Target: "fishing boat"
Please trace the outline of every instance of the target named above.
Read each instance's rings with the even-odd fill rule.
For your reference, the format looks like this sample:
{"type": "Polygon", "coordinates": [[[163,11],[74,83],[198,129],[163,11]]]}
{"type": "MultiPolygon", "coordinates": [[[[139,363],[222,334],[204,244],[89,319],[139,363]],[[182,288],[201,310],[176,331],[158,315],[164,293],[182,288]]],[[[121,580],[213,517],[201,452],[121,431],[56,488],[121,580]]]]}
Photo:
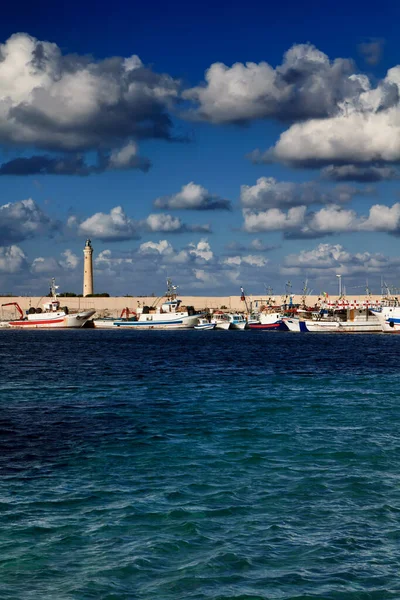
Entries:
{"type": "Polygon", "coordinates": [[[278,312],[260,312],[254,320],[249,320],[248,325],[247,325],[249,329],[260,330],[279,330],[277,329],[287,330],[286,326],[284,325],[282,313],[278,312]]]}
{"type": "Polygon", "coordinates": [[[397,300],[384,301],[381,307],[372,309],[371,313],[372,312],[378,320],[382,329],[383,333],[400,333],[400,306],[397,300]]]}
{"type": "Polygon", "coordinates": [[[210,321],[206,318],[200,318],[199,317],[198,322],[195,326],[194,324],[194,329],[199,330],[212,330],[216,328],[216,322],[212,320],[210,321]]]}
{"type": "Polygon", "coordinates": [[[376,317],[368,306],[357,308],[353,308],[349,305],[338,305],[330,309],[322,307],[317,311],[308,311],[299,309],[296,316],[286,317],[283,320],[290,331],[301,332],[327,332],[370,333],[382,331],[382,326],[378,318],[376,317]]]}
{"type": "Polygon", "coordinates": [[[223,311],[214,311],[212,315],[212,320],[216,322],[216,329],[220,329],[227,330],[230,328],[230,320],[227,314],[222,312],[223,311]]]}
{"type": "Polygon", "coordinates": [[[247,322],[245,317],[241,314],[233,313],[235,314],[227,313],[226,314],[230,324],[230,329],[244,330],[246,326],[247,322]]]}
{"type": "Polygon", "coordinates": [[[165,299],[160,306],[156,306],[159,298],[153,306],[139,306],[136,311],[131,317],[123,319],[118,319],[114,321],[114,327],[140,330],[157,329],[172,329],[193,328],[198,322],[199,317],[204,316],[204,313],[197,313],[192,306],[183,307],[181,300],[177,298],[176,290],[177,286],[173,285],[171,279],[167,278],[167,291],[164,297],[165,299]]]}
{"type": "Polygon", "coordinates": [[[122,311],[119,318],[114,317],[110,316],[105,316],[94,319],[93,322],[95,328],[108,329],[115,329],[115,324],[117,320],[126,319],[131,319],[135,320],[137,315],[136,312],[126,307],[122,311]]]}
{"type": "Polygon", "coordinates": [[[54,277],[51,281],[50,292],[51,300],[43,304],[43,308],[37,308],[31,307],[25,315],[17,302],[5,303],[1,306],[14,306],[20,315],[19,319],[9,321],[9,326],[15,328],[27,329],[48,328],[81,328],[93,315],[96,311],[92,309],[81,312],[70,314],[67,307],[60,308],[60,303],[57,297],[57,292],[58,286],[55,285],[54,277]]]}

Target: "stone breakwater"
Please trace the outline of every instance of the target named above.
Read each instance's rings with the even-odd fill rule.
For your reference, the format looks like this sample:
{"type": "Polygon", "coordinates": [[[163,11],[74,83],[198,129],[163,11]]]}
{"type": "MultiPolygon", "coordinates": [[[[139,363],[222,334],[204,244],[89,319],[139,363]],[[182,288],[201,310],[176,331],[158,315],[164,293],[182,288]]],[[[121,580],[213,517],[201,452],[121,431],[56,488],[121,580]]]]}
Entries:
{"type": "MultiPolygon", "coordinates": [[[[135,311],[139,305],[153,306],[159,298],[151,297],[139,297],[77,298],[59,298],[61,306],[67,306],[69,310],[73,312],[95,308],[97,316],[119,316],[125,307],[135,311]]],[[[240,295],[234,296],[179,296],[184,306],[194,306],[195,310],[206,309],[225,309],[231,311],[246,311],[246,303],[240,299],[240,295]]],[[[31,307],[41,307],[47,297],[1,297],[1,304],[12,302],[17,302],[24,312],[31,307]]],[[[382,296],[346,296],[350,302],[356,301],[361,304],[366,301],[378,301],[382,296]]],[[[10,306],[0,308],[0,318],[9,319],[17,315],[15,308],[10,306]]],[[[250,309],[251,303],[257,301],[260,305],[267,302],[267,297],[263,295],[253,295],[246,298],[247,305],[250,309]]],[[[313,306],[321,302],[321,296],[307,296],[307,306],[313,306]]],[[[293,304],[300,304],[302,300],[302,295],[293,295],[293,304]]],[[[284,299],[281,295],[274,296],[276,305],[280,305],[284,299]]],[[[330,296],[329,301],[338,301],[338,296],[330,296]]]]}

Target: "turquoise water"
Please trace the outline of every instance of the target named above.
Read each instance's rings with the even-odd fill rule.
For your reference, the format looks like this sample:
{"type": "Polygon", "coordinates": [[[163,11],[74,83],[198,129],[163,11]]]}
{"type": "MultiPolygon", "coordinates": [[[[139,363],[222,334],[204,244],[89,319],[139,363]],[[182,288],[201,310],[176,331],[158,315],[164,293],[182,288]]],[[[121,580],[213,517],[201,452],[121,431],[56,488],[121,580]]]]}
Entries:
{"type": "Polygon", "coordinates": [[[0,600],[241,599],[332,599],[355,600],[400,598],[400,405],[399,336],[386,335],[340,335],[257,332],[145,332],[84,330],[80,331],[0,331],[0,600]]]}

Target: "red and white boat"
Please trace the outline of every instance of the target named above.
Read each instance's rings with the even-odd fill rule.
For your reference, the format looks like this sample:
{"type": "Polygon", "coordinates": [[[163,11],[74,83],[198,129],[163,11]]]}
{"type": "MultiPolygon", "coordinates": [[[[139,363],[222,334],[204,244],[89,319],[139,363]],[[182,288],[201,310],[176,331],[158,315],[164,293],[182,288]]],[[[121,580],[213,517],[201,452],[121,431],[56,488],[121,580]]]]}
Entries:
{"type": "Polygon", "coordinates": [[[35,328],[81,328],[93,315],[96,311],[93,309],[77,313],[69,314],[68,307],[60,308],[60,302],[57,300],[55,283],[53,279],[50,290],[53,295],[53,300],[43,304],[43,308],[36,308],[31,307],[25,316],[18,303],[14,302],[1,305],[4,306],[15,306],[20,315],[20,319],[9,321],[9,327],[25,329],[35,328]]]}

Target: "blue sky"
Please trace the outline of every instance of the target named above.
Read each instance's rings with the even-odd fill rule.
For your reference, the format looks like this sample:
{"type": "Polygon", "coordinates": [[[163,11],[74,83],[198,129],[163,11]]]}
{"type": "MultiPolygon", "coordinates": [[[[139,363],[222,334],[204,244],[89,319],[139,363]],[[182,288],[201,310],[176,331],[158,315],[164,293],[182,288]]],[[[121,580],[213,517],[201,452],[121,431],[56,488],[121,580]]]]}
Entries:
{"type": "Polygon", "coordinates": [[[267,3],[152,3],[148,6],[117,1],[112,3],[71,2],[63,6],[48,2],[4,7],[0,24],[0,283],[3,293],[43,294],[52,275],[57,277],[61,290],[81,292],[84,238],[91,237],[95,252],[95,288],[118,295],[163,292],[166,274],[173,277],[184,294],[236,294],[242,285],[251,293],[262,293],[265,284],[281,294],[288,279],[299,292],[306,277],[313,290],[335,292],[339,273],[350,295],[367,284],[378,294],[382,277],[390,285],[400,287],[398,164],[400,157],[400,50],[397,39],[400,6],[382,1],[378,9],[363,2],[337,2],[330,10],[320,2],[271,4],[267,3]]]}

